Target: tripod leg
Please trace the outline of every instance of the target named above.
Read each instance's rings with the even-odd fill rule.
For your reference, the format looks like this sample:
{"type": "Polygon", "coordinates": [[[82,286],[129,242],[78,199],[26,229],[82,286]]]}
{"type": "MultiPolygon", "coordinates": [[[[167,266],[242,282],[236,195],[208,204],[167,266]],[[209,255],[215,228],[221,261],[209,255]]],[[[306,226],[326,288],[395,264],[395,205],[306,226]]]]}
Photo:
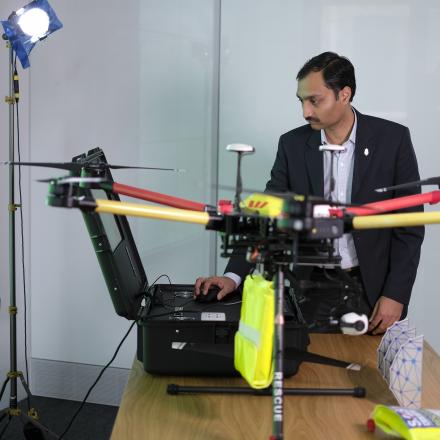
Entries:
{"type": "MultiPolygon", "coordinates": [[[[2,438],[8,427],[12,417],[11,416],[8,412],[8,409],[4,409],[6,410],[3,410],[3,414],[0,415],[0,423],[9,415],[9,419],[4,427],[0,432],[0,439],[2,438]]],[[[2,386],[0,393],[0,400],[1,400],[7,385],[10,379],[11,378],[7,377],[2,386]]]]}
{"type": "Polygon", "coordinates": [[[8,376],[2,386],[0,393],[0,400],[2,399],[4,392],[8,383],[10,379],[8,376]]]}
{"type": "Polygon", "coordinates": [[[27,383],[24,377],[22,372],[19,372],[19,377],[21,381],[22,385],[25,390],[27,395],[28,413],[29,416],[35,419],[38,419],[38,415],[36,411],[32,406],[32,402],[33,396],[27,383]]]}
{"type": "Polygon", "coordinates": [[[59,436],[50,430],[44,425],[38,422],[39,417],[37,412],[35,408],[31,407],[31,403],[33,398],[33,396],[27,383],[22,373],[20,372],[19,376],[23,387],[27,394],[29,409],[27,416],[22,416],[22,418],[28,420],[25,424],[30,431],[31,432],[38,432],[38,431],[47,435],[54,439],[59,439],[59,436]]]}
{"type": "Polygon", "coordinates": [[[23,374],[20,371],[19,377],[23,386],[23,387],[28,395],[31,397],[33,397],[33,396],[27,383],[24,378],[23,374]]]}
{"type": "Polygon", "coordinates": [[[30,434],[30,438],[34,439],[39,439],[41,438],[45,440],[48,439],[52,439],[57,440],[61,437],[47,428],[47,427],[31,417],[27,416],[23,416],[23,420],[24,428],[30,434]],[[37,436],[40,435],[40,437],[37,436]]]}

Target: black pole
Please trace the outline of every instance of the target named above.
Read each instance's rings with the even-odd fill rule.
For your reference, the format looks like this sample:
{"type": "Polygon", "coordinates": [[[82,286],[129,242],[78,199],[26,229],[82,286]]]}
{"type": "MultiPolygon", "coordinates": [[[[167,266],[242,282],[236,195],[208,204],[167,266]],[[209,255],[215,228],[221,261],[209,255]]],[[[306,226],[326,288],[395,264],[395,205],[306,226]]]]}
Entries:
{"type": "Polygon", "coordinates": [[[236,186],[236,190],[234,203],[234,207],[237,212],[240,212],[240,207],[241,197],[242,187],[241,168],[241,164],[242,152],[238,151],[237,167],[236,186]]]}
{"type": "Polygon", "coordinates": [[[284,339],[284,272],[281,264],[277,264],[277,272],[275,278],[275,312],[274,345],[273,357],[274,361],[274,376],[272,384],[272,406],[273,434],[272,439],[277,440],[282,440],[283,436],[283,416],[284,394],[284,371],[283,367],[284,339]]]}
{"type": "MultiPolygon", "coordinates": [[[[9,164],[9,202],[8,206],[9,216],[9,272],[10,294],[10,304],[9,308],[10,322],[10,409],[17,410],[18,405],[17,392],[17,332],[16,315],[17,311],[16,300],[16,285],[15,242],[15,212],[16,208],[15,199],[15,183],[14,166],[9,164]]],[[[9,107],[9,161],[14,163],[14,139],[15,123],[14,116],[15,106],[13,82],[14,70],[13,50],[11,46],[9,49],[9,96],[7,100],[9,107]]]]}
{"type": "MultiPolygon", "coordinates": [[[[335,186],[334,169],[333,170],[334,162],[334,151],[330,151],[330,155],[331,159],[330,164],[330,179],[329,198],[328,196],[329,201],[332,201],[333,199],[333,191],[335,190],[335,186]]],[[[337,196],[336,199],[338,199],[337,196]]]]}

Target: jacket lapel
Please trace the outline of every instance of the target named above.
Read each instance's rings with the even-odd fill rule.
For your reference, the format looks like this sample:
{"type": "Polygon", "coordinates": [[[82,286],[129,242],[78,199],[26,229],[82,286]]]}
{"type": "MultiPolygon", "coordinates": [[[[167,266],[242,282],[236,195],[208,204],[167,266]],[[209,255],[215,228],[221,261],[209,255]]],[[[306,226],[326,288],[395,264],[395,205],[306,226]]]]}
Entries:
{"type": "Polygon", "coordinates": [[[321,145],[321,136],[320,131],[313,131],[308,140],[307,145],[305,151],[305,161],[308,174],[312,187],[313,195],[323,197],[324,193],[324,182],[323,157],[323,153],[319,149],[319,145],[321,145]]]}
{"type": "Polygon", "coordinates": [[[354,160],[352,191],[352,201],[355,202],[364,180],[367,174],[366,173],[369,165],[374,158],[375,143],[373,141],[373,133],[369,126],[368,122],[364,116],[355,109],[357,117],[357,125],[355,145],[354,160]]]}

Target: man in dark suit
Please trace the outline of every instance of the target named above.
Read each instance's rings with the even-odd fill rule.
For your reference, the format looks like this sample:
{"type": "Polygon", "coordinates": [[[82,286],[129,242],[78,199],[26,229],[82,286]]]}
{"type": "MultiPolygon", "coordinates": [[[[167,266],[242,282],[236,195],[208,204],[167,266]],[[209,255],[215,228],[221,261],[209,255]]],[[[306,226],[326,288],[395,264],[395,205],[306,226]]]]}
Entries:
{"type": "MultiPolygon", "coordinates": [[[[378,193],[374,189],[419,180],[417,163],[408,128],[393,122],[362,114],[353,108],[351,104],[356,90],[354,68],[349,60],[331,52],[326,52],[309,60],[298,73],[297,97],[301,103],[304,117],[308,124],[283,134],[280,138],[277,154],[266,189],[270,191],[285,192],[290,191],[301,194],[322,196],[343,202],[362,204],[416,193],[417,189],[378,193]],[[336,153],[320,151],[318,146],[327,144],[343,146],[343,150],[336,153]]],[[[369,329],[376,333],[381,333],[406,313],[416,275],[425,228],[419,227],[355,231],[345,235],[336,242],[336,250],[342,257],[341,266],[343,270],[360,278],[364,288],[364,298],[370,317],[369,329]]],[[[229,262],[223,277],[198,278],[195,287],[196,295],[205,293],[212,284],[221,287],[218,300],[237,288],[252,266],[240,257],[233,257],[229,262]]]]}

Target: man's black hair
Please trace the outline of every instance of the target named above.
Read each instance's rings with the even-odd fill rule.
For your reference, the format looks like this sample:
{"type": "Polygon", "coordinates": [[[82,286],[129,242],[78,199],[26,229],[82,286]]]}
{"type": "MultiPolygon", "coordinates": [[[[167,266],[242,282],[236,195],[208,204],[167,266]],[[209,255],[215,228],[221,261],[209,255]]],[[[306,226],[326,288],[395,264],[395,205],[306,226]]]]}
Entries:
{"type": "Polygon", "coordinates": [[[328,88],[334,91],[337,100],[338,98],[338,92],[346,86],[350,87],[351,91],[351,96],[350,101],[352,101],[356,90],[356,84],[354,68],[352,64],[347,58],[332,52],[325,52],[312,58],[304,64],[298,73],[296,79],[301,80],[310,73],[322,71],[324,81],[328,88]]]}

